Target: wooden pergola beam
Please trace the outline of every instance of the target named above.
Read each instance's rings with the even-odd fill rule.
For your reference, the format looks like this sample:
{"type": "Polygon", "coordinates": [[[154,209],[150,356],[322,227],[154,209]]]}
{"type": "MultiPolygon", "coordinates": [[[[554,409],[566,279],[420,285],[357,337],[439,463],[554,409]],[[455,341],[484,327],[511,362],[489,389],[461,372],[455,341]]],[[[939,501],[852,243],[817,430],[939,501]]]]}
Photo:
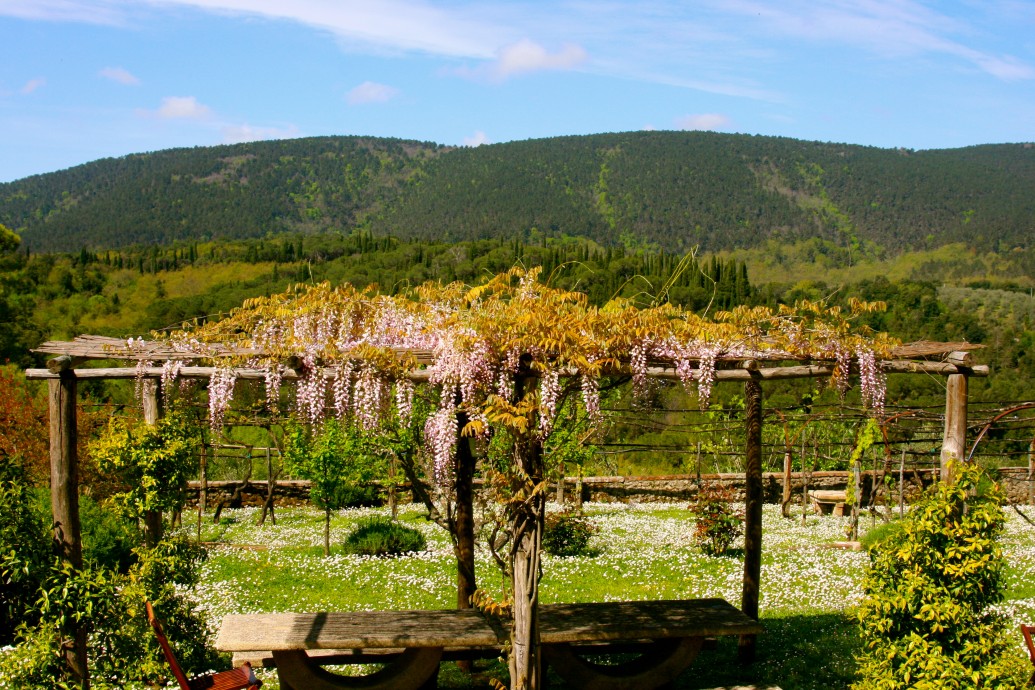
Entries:
{"type": "MultiPolygon", "coordinates": [[[[714,373],[716,381],[780,380],[803,378],[817,378],[833,376],[834,364],[823,364],[778,366],[754,369],[717,369],[714,373]]],[[[882,363],[883,371],[888,374],[922,374],[948,376],[959,374],[976,377],[989,376],[989,367],[985,365],[967,366],[946,362],[939,362],[904,360],[891,360],[882,363]]],[[[109,379],[160,378],[163,373],[162,367],[113,367],[109,368],[83,368],[73,370],[78,379],[109,379]]],[[[189,379],[208,379],[217,371],[215,367],[182,366],[177,377],[189,379]]],[[[240,367],[234,369],[238,380],[263,380],[267,374],[264,369],[240,367]]],[[[674,367],[649,367],[646,374],[650,377],[669,380],[679,380],[679,376],[674,367]]],[[[54,379],[60,376],[48,369],[29,369],[24,373],[28,379],[54,379]]],[[[407,378],[416,382],[429,381],[431,373],[426,369],[411,371],[407,378]]],[[[631,368],[623,367],[618,369],[603,372],[603,375],[633,375],[631,368]]],[[[299,375],[294,369],[286,369],[281,377],[286,380],[297,379],[299,375]]],[[[324,368],[324,376],[330,378],[334,376],[334,368],[324,368]]]]}

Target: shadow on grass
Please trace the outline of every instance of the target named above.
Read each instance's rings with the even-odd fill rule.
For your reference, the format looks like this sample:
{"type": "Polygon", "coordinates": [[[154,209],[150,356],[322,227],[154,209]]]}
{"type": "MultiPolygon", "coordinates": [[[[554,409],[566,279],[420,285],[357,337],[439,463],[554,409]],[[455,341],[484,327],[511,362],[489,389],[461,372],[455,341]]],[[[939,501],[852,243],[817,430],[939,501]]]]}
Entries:
{"type": "MultiPolygon", "coordinates": [[[[716,648],[702,651],[694,663],[674,684],[676,690],[688,690],[753,685],[763,688],[776,685],[783,690],[845,690],[854,679],[856,665],[854,657],[861,649],[855,619],[843,614],[814,614],[762,619],[765,631],[758,639],[756,662],[743,667],[738,660],[738,637],[720,638],[716,648]]],[[[484,661],[476,663],[476,673],[473,678],[459,672],[449,664],[444,664],[440,680],[440,688],[488,688],[488,676],[506,682],[506,668],[503,664],[484,661]]],[[[566,690],[567,686],[551,673],[549,687],[553,690],[566,690]]]]}

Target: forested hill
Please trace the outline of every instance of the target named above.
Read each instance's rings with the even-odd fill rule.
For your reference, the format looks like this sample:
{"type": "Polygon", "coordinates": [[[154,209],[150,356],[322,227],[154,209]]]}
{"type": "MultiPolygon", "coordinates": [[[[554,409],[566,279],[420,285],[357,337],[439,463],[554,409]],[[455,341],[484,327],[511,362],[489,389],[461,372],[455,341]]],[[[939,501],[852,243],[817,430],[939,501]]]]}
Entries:
{"type": "Polygon", "coordinates": [[[1028,143],[925,151],[894,150],[768,137],[697,132],[634,132],[532,140],[471,148],[450,148],[428,143],[360,137],[327,137],[175,150],[110,159],[0,185],[0,222],[19,232],[32,250],[73,250],[190,239],[255,237],[285,231],[312,233],[360,228],[378,235],[445,240],[552,235],[586,236],[604,244],[683,251],[695,245],[706,251],[759,246],[771,239],[788,240],[816,237],[861,253],[929,248],[960,241],[980,250],[1000,251],[1029,246],[1035,232],[1035,147],[1028,143]]]}

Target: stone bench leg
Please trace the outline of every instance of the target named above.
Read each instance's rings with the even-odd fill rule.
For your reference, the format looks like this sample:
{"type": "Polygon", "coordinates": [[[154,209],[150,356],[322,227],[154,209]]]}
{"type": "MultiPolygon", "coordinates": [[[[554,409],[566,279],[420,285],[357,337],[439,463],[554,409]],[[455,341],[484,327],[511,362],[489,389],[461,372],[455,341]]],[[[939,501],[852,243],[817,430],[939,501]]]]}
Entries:
{"type": "Polygon", "coordinates": [[[438,668],[443,652],[443,647],[429,648],[408,648],[395,660],[385,665],[380,671],[364,676],[343,676],[326,671],[317,664],[319,657],[312,658],[303,650],[272,651],[277,668],[282,690],[352,690],[356,689],[375,690],[423,690],[435,687],[438,668]]]}
{"type": "Polygon", "coordinates": [[[543,645],[544,658],[564,681],[573,687],[597,690],[655,690],[672,682],[694,661],[703,644],[704,637],[666,639],[656,641],[643,655],[629,662],[615,665],[595,664],[579,656],[579,652],[569,644],[543,645]]]}

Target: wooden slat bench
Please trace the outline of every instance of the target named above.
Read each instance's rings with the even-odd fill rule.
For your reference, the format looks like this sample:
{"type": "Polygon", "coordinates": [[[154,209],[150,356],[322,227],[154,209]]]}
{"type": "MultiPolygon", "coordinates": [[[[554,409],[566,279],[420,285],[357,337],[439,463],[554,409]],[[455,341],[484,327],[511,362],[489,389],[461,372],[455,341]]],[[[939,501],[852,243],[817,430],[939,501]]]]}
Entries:
{"type": "MultiPolygon", "coordinates": [[[[229,615],[224,618],[216,643],[218,650],[264,657],[267,649],[275,664],[284,690],[326,690],[348,688],[411,690],[433,688],[444,649],[482,651],[502,648],[508,637],[508,622],[487,616],[475,610],[433,610],[429,611],[368,611],[344,613],[300,613],[229,615]],[[325,671],[319,664],[339,663],[348,650],[404,650],[374,675],[348,678],[325,671]],[[309,656],[309,650],[339,650],[333,657],[309,656]]],[[[538,609],[543,657],[570,686],[606,690],[650,690],[671,682],[692,663],[706,637],[760,634],[760,625],[722,599],[624,602],[543,605],[538,609]],[[600,643],[646,642],[641,658],[617,666],[593,664],[580,655],[601,653],[600,643]]]]}

